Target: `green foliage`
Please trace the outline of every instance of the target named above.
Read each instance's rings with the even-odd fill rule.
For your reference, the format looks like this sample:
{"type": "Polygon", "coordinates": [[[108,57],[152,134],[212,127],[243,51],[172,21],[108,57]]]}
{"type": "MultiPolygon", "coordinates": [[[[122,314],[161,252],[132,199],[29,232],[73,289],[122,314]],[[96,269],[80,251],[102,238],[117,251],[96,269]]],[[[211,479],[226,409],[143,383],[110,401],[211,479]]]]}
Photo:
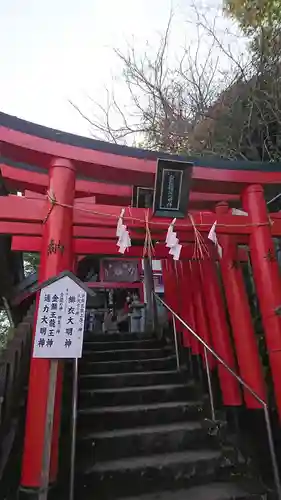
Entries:
{"type": "Polygon", "coordinates": [[[243,30],[250,34],[256,31],[257,29],[262,28],[266,30],[270,30],[281,25],[281,0],[224,0],[224,7],[226,12],[232,17],[237,20],[243,30]]]}
{"type": "MultiPolygon", "coordinates": [[[[24,268],[24,272],[26,277],[33,273],[37,271],[40,263],[40,254],[36,253],[23,253],[24,268]]],[[[5,347],[9,337],[10,325],[9,318],[4,308],[0,312],[0,350],[5,347]]]]}
{"type": "Polygon", "coordinates": [[[6,344],[8,339],[8,335],[10,326],[9,320],[7,314],[5,310],[0,310],[0,351],[6,344]]]}
{"type": "Polygon", "coordinates": [[[37,271],[40,263],[40,254],[36,253],[25,253],[23,254],[24,266],[25,276],[27,276],[37,271]]]}
{"type": "Polygon", "coordinates": [[[280,65],[281,33],[281,0],[224,0],[225,13],[237,21],[244,33],[250,37],[250,47],[253,53],[253,58],[257,71],[265,71],[272,70],[276,71],[276,67],[280,65]]]}
{"type": "Polygon", "coordinates": [[[216,146],[221,142],[226,150],[233,151],[233,156],[237,158],[237,153],[246,159],[256,161],[280,161],[281,155],[281,137],[278,125],[279,120],[281,117],[281,98],[279,85],[273,77],[273,75],[269,73],[254,78],[245,84],[243,89],[232,102],[228,112],[222,112],[220,118],[216,123],[213,139],[216,146]]]}
{"type": "MultiPolygon", "coordinates": [[[[40,254],[36,253],[23,253],[24,268],[24,272],[26,277],[33,273],[37,271],[40,263],[40,254]]],[[[11,332],[9,318],[4,308],[0,312],[0,350],[6,346],[9,336],[9,332],[11,332]]]]}

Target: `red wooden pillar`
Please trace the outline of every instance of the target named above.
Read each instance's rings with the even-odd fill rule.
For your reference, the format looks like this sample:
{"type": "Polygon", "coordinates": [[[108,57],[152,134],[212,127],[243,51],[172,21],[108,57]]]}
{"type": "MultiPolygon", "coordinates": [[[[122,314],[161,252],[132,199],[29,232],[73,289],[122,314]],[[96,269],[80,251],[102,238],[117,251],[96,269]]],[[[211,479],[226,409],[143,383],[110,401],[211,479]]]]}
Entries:
{"type": "MultiPolygon", "coordinates": [[[[166,303],[169,305],[172,310],[180,316],[181,314],[181,308],[180,285],[180,268],[174,260],[170,259],[166,259],[162,265],[165,294],[166,303]]],[[[175,319],[175,323],[177,332],[183,332],[183,325],[179,320],[175,319]]],[[[172,321],[172,314],[168,312],[168,318],[172,321]]]]}
{"type": "MultiPolygon", "coordinates": [[[[252,322],[251,314],[241,269],[237,254],[237,246],[235,238],[227,235],[219,235],[219,241],[223,250],[220,264],[225,293],[234,340],[238,363],[241,377],[257,394],[262,399],[266,402],[266,393],[261,364],[254,330],[252,322]]],[[[244,398],[247,407],[253,409],[262,408],[262,405],[251,394],[246,388],[244,391],[244,398]]],[[[220,204],[217,208],[217,213],[228,213],[228,204],[220,204]]]]}
{"type": "MultiPolygon", "coordinates": [[[[196,323],[196,327],[195,331],[205,342],[209,347],[212,347],[212,343],[205,304],[202,292],[202,285],[201,280],[200,265],[199,261],[192,261],[192,273],[193,295],[195,313],[196,323]]],[[[215,361],[213,356],[209,354],[208,359],[210,369],[213,369],[215,365],[215,361]]],[[[199,351],[202,357],[204,363],[205,363],[204,354],[204,347],[198,340],[199,347],[199,351]]]]}
{"type": "MultiPolygon", "coordinates": [[[[139,292],[139,294],[140,302],[144,303],[144,282],[142,283],[140,283],[139,292]]],[[[138,262],[138,267],[139,275],[140,277],[143,273],[142,263],[142,259],[141,258],[138,262]]],[[[161,263],[163,269],[163,260],[161,263]]],[[[162,274],[163,276],[163,272],[162,270],[162,274]]]]}
{"type": "MultiPolygon", "coordinates": [[[[179,304],[177,298],[178,291],[177,288],[177,283],[174,265],[174,262],[169,259],[163,260],[163,272],[164,290],[165,300],[168,305],[177,313],[179,312],[178,308],[179,304]]],[[[168,317],[171,318],[171,312],[168,317]]]]}
{"type": "MultiPolygon", "coordinates": [[[[170,262],[171,268],[171,273],[175,282],[175,294],[174,298],[175,304],[175,310],[179,316],[183,319],[182,314],[183,303],[182,290],[182,272],[181,268],[180,261],[172,261],[170,262]]],[[[176,326],[177,332],[183,332],[184,330],[183,324],[178,320],[176,318],[176,326]]]]}
{"type": "MultiPolygon", "coordinates": [[[[180,315],[185,322],[193,329],[195,328],[194,319],[193,303],[192,302],[190,283],[190,272],[189,261],[180,261],[180,286],[181,304],[181,308],[180,315]]],[[[183,347],[191,347],[191,338],[192,334],[185,328],[183,328],[183,347]]]]}
{"type": "MultiPolygon", "coordinates": [[[[65,270],[72,270],[73,264],[72,234],[73,224],[73,208],[75,192],[75,169],[70,161],[63,159],[54,159],[51,165],[49,177],[49,192],[56,200],[57,204],[48,203],[46,209],[47,217],[44,221],[39,280],[43,282],[65,270]],[[69,206],[60,206],[60,204],[69,206]]],[[[22,464],[21,485],[21,495],[36,500],[39,493],[38,489],[41,481],[41,471],[43,454],[44,440],[50,364],[48,360],[31,358],[29,383],[24,447],[22,464]]],[[[56,479],[58,464],[58,444],[60,424],[63,367],[60,363],[58,374],[56,392],[50,472],[50,481],[54,483],[56,479]]],[[[34,325],[38,314],[36,312],[34,325]]]]}
{"type": "Polygon", "coordinates": [[[245,189],[242,200],[244,209],[248,212],[250,220],[252,224],[249,242],[251,260],[258,297],[266,339],[269,356],[279,418],[281,421],[281,318],[277,311],[280,307],[281,303],[281,286],[279,270],[272,237],[269,218],[266,205],[262,186],[258,185],[251,185],[245,189]]]}
{"type": "MultiPolygon", "coordinates": [[[[206,303],[207,313],[212,334],[213,349],[225,362],[231,368],[236,372],[236,367],[235,358],[231,343],[230,333],[228,327],[223,299],[221,293],[220,287],[216,270],[215,263],[207,259],[200,261],[202,285],[204,292],[204,296],[206,303]]],[[[224,404],[228,406],[238,406],[242,404],[242,400],[239,385],[234,377],[224,368],[222,364],[218,362],[218,371],[221,390],[224,404]]]]}
{"type": "MultiPolygon", "coordinates": [[[[189,259],[188,263],[189,271],[188,277],[189,275],[189,284],[188,282],[189,290],[189,299],[191,303],[191,307],[193,324],[193,329],[197,334],[198,330],[198,312],[196,298],[196,289],[197,287],[196,278],[194,275],[194,269],[195,261],[189,259]]],[[[189,336],[192,354],[197,356],[203,352],[201,348],[200,343],[190,332],[190,336],[189,336]]]]}
{"type": "MultiPolygon", "coordinates": [[[[171,298],[171,285],[170,280],[168,263],[166,259],[161,261],[162,267],[162,272],[164,288],[164,299],[168,306],[169,305],[172,309],[171,298]]],[[[171,319],[171,314],[168,310],[168,318],[171,319]]]]}

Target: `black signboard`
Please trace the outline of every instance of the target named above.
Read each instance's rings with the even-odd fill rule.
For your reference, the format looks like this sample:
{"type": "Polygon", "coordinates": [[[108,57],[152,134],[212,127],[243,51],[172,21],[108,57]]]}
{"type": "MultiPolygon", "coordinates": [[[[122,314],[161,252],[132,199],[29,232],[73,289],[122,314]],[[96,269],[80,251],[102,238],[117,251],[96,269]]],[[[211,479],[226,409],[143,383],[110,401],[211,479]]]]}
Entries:
{"type": "Polygon", "coordinates": [[[154,193],[154,189],[145,187],[134,186],[133,188],[132,205],[133,207],[140,208],[152,208],[153,204],[154,193]]]}
{"type": "Polygon", "coordinates": [[[102,259],[103,273],[104,276],[103,281],[108,282],[126,282],[133,283],[139,280],[139,275],[138,262],[135,260],[128,260],[128,261],[120,259],[110,260],[112,259],[102,259]]]}
{"type": "Polygon", "coordinates": [[[154,197],[153,210],[156,216],[169,217],[184,218],[187,212],[193,163],[174,161],[163,159],[158,159],[155,183],[154,197]]]}

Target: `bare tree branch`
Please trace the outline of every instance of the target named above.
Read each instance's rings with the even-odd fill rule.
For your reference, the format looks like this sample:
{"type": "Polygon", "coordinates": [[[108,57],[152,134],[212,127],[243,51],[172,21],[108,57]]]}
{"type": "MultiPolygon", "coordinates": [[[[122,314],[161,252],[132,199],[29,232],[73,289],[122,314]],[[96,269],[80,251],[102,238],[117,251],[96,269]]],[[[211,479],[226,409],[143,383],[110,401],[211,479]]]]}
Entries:
{"type": "Polygon", "coordinates": [[[196,37],[182,48],[177,50],[178,61],[169,57],[169,47],[173,25],[173,16],[171,12],[166,27],[157,47],[153,52],[148,43],[145,50],[138,54],[134,45],[128,45],[125,53],[118,49],[114,51],[118,61],[122,63],[122,82],[126,92],[127,104],[119,98],[115,88],[112,92],[106,91],[106,104],[102,105],[90,100],[93,119],[76,104],[70,103],[76,110],[90,125],[93,135],[105,138],[111,142],[126,143],[133,140],[139,145],[153,149],[191,154],[206,154],[234,158],[274,161],[281,156],[281,133],[279,133],[281,118],[281,105],[280,90],[281,72],[279,58],[281,41],[275,33],[272,43],[276,49],[269,58],[261,33],[259,52],[254,54],[250,49],[245,53],[245,42],[239,52],[237,48],[242,42],[238,34],[229,30],[218,30],[217,26],[222,18],[215,15],[210,20],[204,9],[198,8],[198,1],[192,0],[192,27],[196,29],[196,37]]]}

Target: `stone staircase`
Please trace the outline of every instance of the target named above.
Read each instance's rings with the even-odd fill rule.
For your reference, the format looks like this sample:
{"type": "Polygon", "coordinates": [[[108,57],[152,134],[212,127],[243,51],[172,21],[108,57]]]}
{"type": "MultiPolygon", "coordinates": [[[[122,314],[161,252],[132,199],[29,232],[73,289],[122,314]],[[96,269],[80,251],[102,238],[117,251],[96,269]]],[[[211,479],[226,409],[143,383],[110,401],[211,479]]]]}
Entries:
{"type": "Polygon", "coordinates": [[[256,499],[267,498],[258,493],[250,493],[241,488],[232,478],[235,472],[233,464],[225,456],[215,438],[211,436],[203,422],[202,405],[195,384],[189,380],[186,372],[177,372],[174,352],[155,339],[143,334],[102,334],[92,336],[91,340],[85,340],[83,357],[79,366],[79,400],[76,457],[76,500],[111,500],[119,498],[134,500],[199,500],[256,499]]]}

